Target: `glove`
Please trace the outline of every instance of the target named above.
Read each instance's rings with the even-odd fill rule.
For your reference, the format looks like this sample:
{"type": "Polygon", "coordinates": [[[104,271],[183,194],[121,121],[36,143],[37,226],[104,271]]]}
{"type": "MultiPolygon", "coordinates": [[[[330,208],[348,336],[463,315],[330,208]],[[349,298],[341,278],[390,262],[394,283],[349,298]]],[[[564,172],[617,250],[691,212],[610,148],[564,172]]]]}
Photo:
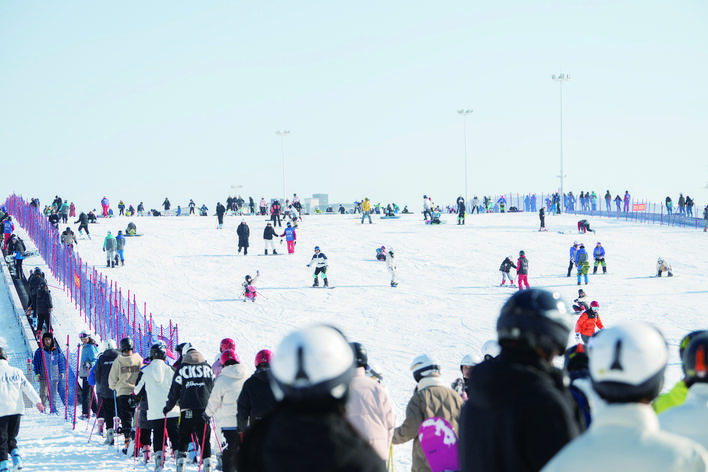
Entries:
{"type": "Polygon", "coordinates": [[[105,248],[103,248],[103,252],[105,252],[105,248]]]}
{"type": "Polygon", "coordinates": [[[130,395],[128,399],[128,404],[130,408],[136,408],[139,402],[137,397],[134,395],[130,395]]]}
{"type": "Polygon", "coordinates": [[[171,410],[172,409],[167,406],[166,405],[163,409],[163,414],[166,416],[171,410]]]}
{"type": "Polygon", "coordinates": [[[36,374],[35,377],[38,383],[40,380],[40,374],[36,374]]]}
{"type": "Polygon", "coordinates": [[[582,339],[580,333],[575,333],[575,342],[578,343],[582,342],[582,339]]]}
{"type": "Polygon", "coordinates": [[[201,416],[205,423],[208,424],[211,420],[211,419],[208,414],[204,411],[201,416]]]}

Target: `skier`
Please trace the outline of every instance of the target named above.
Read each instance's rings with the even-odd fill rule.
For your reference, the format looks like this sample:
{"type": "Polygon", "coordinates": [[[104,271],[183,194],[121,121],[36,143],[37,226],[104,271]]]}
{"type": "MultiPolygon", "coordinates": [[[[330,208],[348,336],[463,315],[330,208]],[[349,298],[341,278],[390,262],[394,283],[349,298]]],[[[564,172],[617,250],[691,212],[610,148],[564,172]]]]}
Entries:
{"type": "Polygon", "coordinates": [[[103,217],[106,218],[108,217],[108,212],[110,204],[109,205],[109,200],[104,196],[101,200],[102,211],[103,213],[103,217]]]}
{"type": "Polygon", "coordinates": [[[249,211],[250,215],[255,215],[255,203],[252,196],[249,196],[249,211]]]}
{"type": "Polygon", "coordinates": [[[64,381],[66,373],[66,366],[63,354],[59,346],[55,342],[52,332],[46,332],[42,335],[41,342],[41,346],[35,351],[33,359],[33,371],[37,381],[40,386],[40,396],[42,405],[48,406],[52,414],[58,413],[58,405],[64,402],[65,391],[62,385],[64,381]]]}
{"type": "Polygon", "coordinates": [[[226,350],[221,355],[220,359],[223,366],[221,374],[214,382],[207,405],[203,414],[205,422],[209,423],[210,418],[214,416],[215,428],[221,430],[221,437],[225,440],[227,445],[222,454],[222,471],[227,472],[236,472],[236,454],[240,443],[237,419],[237,402],[247,376],[246,368],[240,362],[239,355],[233,350],[226,350]]]}
{"type": "Polygon", "coordinates": [[[229,350],[236,350],[236,346],[235,341],[231,338],[223,338],[220,342],[219,351],[211,367],[215,377],[217,379],[223,367],[221,363],[221,355],[224,351],[229,350]]]}
{"type": "Polygon", "coordinates": [[[90,411],[97,412],[97,405],[95,400],[94,393],[88,382],[88,377],[98,358],[98,345],[93,334],[84,329],[79,335],[81,349],[81,353],[79,373],[79,378],[81,378],[80,393],[80,397],[82,412],[82,419],[88,419],[90,415],[90,411]]]}
{"type": "Polygon", "coordinates": [[[430,470],[419,440],[418,431],[421,424],[425,419],[433,417],[442,417],[450,423],[454,430],[458,431],[458,421],[461,409],[464,403],[461,397],[453,390],[445,385],[440,373],[440,365],[427,354],[421,354],[412,361],[410,369],[416,383],[415,392],[409,401],[406,410],[406,416],[402,424],[394,430],[392,442],[395,445],[405,443],[413,439],[412,466],[412,472],[422,472],[430,470]]]}
{"type": "Polygon", "coordinates": [[[471,353],[465,355],[460,362],[460,369],[462,377],[458,378],[451,384],[451,388],[457,392],[465,402],[468,398],[466,392],[468,387],[469,377],[474,367],[482,361],[482,358],[476,354],[471,353]]]}
{"type": "Polygon", "coordinates": [[[656,265],[657,277],[662,277],[663,272],[666,272],[668,277],[672,277],[673,276],[671,264],[665,259],[661,257],[659,257],[656,265]]]}
{"type": "Polygon", "coordinates": [[[284,231],[285,232],[278,237],[285,237],[286,241],[287,249],[289,254],[293,254],[294,252],[297,237],[295,229],[290,222],[288,222],[284,231]]]}
{"type": "Polygon", "coordinates": [[[116,240],[109,230],[105,239],[104,238],[103,250],[106,254],[107,258],[107,267],[115,267],[115,260],[116,240]]]}
{"type": "Polygon", "coordinates": [[[382,245],[382,246],[376,249],[376,259],[380,261],[385,261],[386,259],[386,247],[382,245]]]}
{"type": "Polygon", "coordinates": [[[311,472],[339,471],[360,472],[385,472],[385,463],[381,458],[361,436],[353,430],[345,416],[345,407],[350,384],[353,374],[353,353],[344,336],[337,329],[327,326],[320,325],[301,329],[290,334],[279,344],[272,361],[272,384],[275,395],[279,402],[275,410],[246,430],[238,457],[238,472],[279,472],[296,469],[311,472]]]}
{"type": "Polygon", "coordinates": [[[223,227],[223,221],[224,213],[226,212],[226,208],[220,203],[222,202],[218,202],[216,206],[216,212],[218,223],[218,229],[222,229],[223,227]]]}
{"type": "Polygon", "coordinates": [[[268,252],[269,246],[272,251],[273,256],[278,254],[275,247],[273,239],[274,237],[278,236],[273,228],[272,223],[269,221],[264,229],[263,236],[265,246],[265,250],[264,254],[268,256],[268,252]]]}
{"type": "Polygon", "coordinates": [[[79,216],[77,221],[74,222],[74,224],[79,224],[78,231],[79,235],[81,235],[82,229],[86,231],[86,234],[89,240],[91,238],[88,227],[88,217],[85,212],[81,212],[79,216]]]}
{"type": "Polygon", "coordinates": [[[575,260],[575,264],[577,268],[577,285],[581,285],[581,277],[584,277],[584,281],[587,286],[588,282],[588,276],[589,268],[590,264],[588,258],[588,254],[583,243],[580,243],[578,250],[576,251],[575,260]]]}
{"type": "Polygon", "coordinates": [[[17,444],[17,436],[19,432],[21,419],[25,408],[24,394],[37,408],[41,412],[45,411],[40,398],[21,370],[8,364],[9,357],[6,348],[0,345],[0,471],[9,471],[11,467],[9,458],[12,458],[12,470],[18,471],[24,468],[17,444]]]}
{"type": "Polygon", "coordinates": [[[594,263],[593,274],[597,274],[597,269],[599,265],[602,265],[603,273],[604,274],[608,273],[607,272],[605,260],[605,250],[601,243],[602,242],[597,242],[593,252],[594,263]]]}
{"type": "Polygon", "coordinates": [[[457,211],[458,215],[457,222],[458,225],[464,225],[465,223],[465,214],[466,208],[464,198],[461,196],[459,196],[456,203],[457,203],[457,211]]]}
{"type": "Polygon", "coordinates": [[[510,287],[515,287],[513,278],[511,277],[510,272],[511,268],[517,269],[517,267],[514,263],[511,256],[507,256],[502,262],[499,269],[502,273],[502,277],[501,286],[504,286],[507,279],[510,281],[510,287]]]}
{"type": "Polygon", "coordinates": [[[244,256],[247,255],[249,244],[250,229],[246,223],[245,219],[242,219],[241,224],[237,228],[236,232],[238,237],[238,253],[240,255],[242,248],[244,252],[244,256]]]}
{"type": "Polygon", "coordinates": [[[119,200],[118,206],[119,212],[119,216],[123,216],[124,214],[125,208],[125,204],[123,200],[119,200]]]}
{"type": "Polygon", "coordinates": [[[164,342],[159,341],[151,346],[149,353],[150,363],[142,368],[138,376],[135,391],[136,398],[147,398],[147,412],[148,430],[152,430],[152,443],[154,454],[155,472],[163,471],[164,457],[163,451],[165,444],[165,430],[173,446],[179,444],[178,423],[179,409],[177,405],[165,415],[161,406],[166,403],[174,371],[165,361],[167,356],[167,347],[164,342]]]}
{"type": "Polygon", "coordinates": [[[553,367],[553,359],[565,351],[570,331],[569,316],[558,294],[533,288],[516,293],[509,298],[502,308],[496,325],[501,354],[476,366],[471,372],[467,391],[468,397],[460,415],[458,448],[461,472],[471,472],[480,470],[502,472],[538,471],[566,444],[581,434],[584,428],[581,413],[564,385],[562,371],[553,367]],[[507,440],[514,437],[514,445],[510,448],[507,440]]]}
{"type": "Polygon", "coordinates": [[[578,221],[577,225],[578,229],[578,232],[584,234],[588,232],[586,231],[591,231],[595,234],[595,231],[591,229],[588,220],[584,219],[578,221]]]}
{"type": "Polygon", "coordinates": [[[540,225],[539,231],[546,231],[545,222],[545,209],[546,208],[542,207],[539,209],[539,213],[540,225]]]}
{"type": "Polygon", "coordinates": [[[365,198],[362,204],[362,211],[361,224],[363,224],[365,218],[368,218],[370,224],[372,223],[371,216],[370,217],[371,209],[371,204],[368,197],[365,197],[365,198]]]}
{"type": "Polygon", "coordinates": [[[618,195],[617,194],[614,200],[614,201],[616,205],[616,209],[618,214],[619,214],[621,210],[622,198],[618,195]]]}
{"type": "Polygon", "coordinates": [[[180,410],[179,445],[175,447],[176,451],[176,472],[185,472],[188,446],[194,434],[202,447],[201,451],[204,466],[207,472],[212,472],[210,439],[211,435],[210,425],[204,419],[202,414],[207,405],[214,381],[214,375],[212,370],[201,353],[188,342],[182,348],[182,362],[173,378],[166,404],[163,409],[163,414],[168,414],[179,402],[180,410]]]}
{"type": "Polygon", "coordinates": [[[398,284],[397,279],[397,267],[395,262],[394,251],[393,247],[389,247],[386,259],[386,266],[388,271],[391,276],[390,286],[395,288],[398,284]]]}
{"type": "Polygon", "coordinates": [[[254,285],[259,276],[259,272],[257,270],[257,274],[255,278],[253,278],[249,275],[245,275],[245,280],[242,284],[243,290],[244,301],[249,300],[255,302],[257,291],[255,285],[254,285]]]}
{"type": "Polygon", "coordinates": [[[578,241],[574,241],[572,246],[570,248],[569,252],[569,256],[570,260],[567,272],[567,277],[571,277],[571,272],[573,268],[575,265],[575,256],[580,243],[578,241]]]}
{"type": "Polygon", "coordinates": [[[589,351],[589,367],[594,389],[608,404],[597,411],[588,430],[564,448],[543,467],[542,472],[570,471],[583,472],[610,470],[633,470],[653,472],[703,471],[708,467],[708,452],[693,440],[664,431],[659,426],[659,421],[649,405],[661,389],[668,357],[666,341],[658,329],[649,324],[635,321],[623,323],[605,330],[594,338],[592,347],[589,351]],[[597,451],[593,455],[587,451],[597,451]]]}
{"type": "Polygon", "coordinates": [[[310,262],[305,266],[309,267],[313,264],[315,264],[315,270],[313,276],[314,280],[313,287],[319,287],[319,281],[318,276],[321,272],[322,275],[324,287],[328,287],[328,281],[326,272],[328,267],[328,260],[326,255],[320,251],[320,246],[315,246],[314,250],[314,254],[310,262]]]}
{"type": "Polygon", "coordinates": [[[264,197],[262,197],[259,203],[259,214],[265,216],[267,213],[267,203],[264,197]]]}
{"type": "Polygon", "coordinates": [[[271,212],[271,218],[274,227],[277,222],[277,226],[281,227],[281,217],[280,219],[282,208],[280,203],[278,199],[273,199],[270,210],[271,212]]]}
{"type": "MultiPolygon", "coordinates": [[[[120,258],[120,264],[124,266],[124,249],[126,241],[124,236],[121,230],[119,230],[117,235],[115,239],[116,241],[116,250],[117,254],[116,258],[120,258]]],[[[116,263],[117,266],[117,260],[116,263]]]]}
{"type": "Polygon", "coordinates": [[[189,215],[194,215],[195,213],[196,203],[192,200],[194,199],[190,199],[188,206],[189,208],[189,215]]]}
{"type": "Polygon", "coordinates": [[[134,346],[133,341],[130,337],[126,337],[120,340],[119,345],[120,354],[113,363],[110,370],[108,378],[109,388],[115,392],[115,401],[117,405],[117,415],[120,419],[125,442],[125,448],[128,448],[133,430],[132,427],[132,421],[135,410],[130,401],[142,364],[143,359],[139,354],[133,352],[134,346]]]}
{"type": "Polygon", "coordinates": [[[525,251],[521,250],[519,254],[516,265],[518,284],[518,289],[522,291],[524,284],[528,290],[530,287],[528,281],[528,260],[525,255],[525,251]]]}
{"type": "Polygon", "coordinates": [[[590,307],[588,303],[586,294],[583,289],[578,289],[578,298],[574,299],[573,309],[577,315],[590,307]]]}
{"type": "Polygon", "coordinates": [[[12,216],[8,215],[3,222],[3,238],[4,236],[3,245],[3,249],[7,251],[7,245],[10,238],[13,233],[15,228],[14,224],[12,220],[12,216]]]}
{"type": "Polygon", "coordinates": [[[589,307],[585,309],[576,322],[575,329],[575,339],[576,343],[582,342],[586,345],[595,332],[596,327],[602,330],[604,327],[599,315],[600,306],[598,301],[592,301],[589,307]]]}
{"type": "Polygon", "coordinates": [[[237,418],[238,422],[238,430],[243,433],[258,421],[267,416],[276,406],[276,401],[272,390],[270,386],[271,376],[270,364],[272,357],[272,352],[266,348],[258,352],[255,357],[255,364],[256,370],[245,382],[238,398],[237,418]]]}
{"type": "Polygon", "coordinates": [[[479,214],[479,200],[477,196],[475,195],[472,201],[471,214],[474,214],[476,210],[477,214],[479,214]]]}
{"type": "Polygon", "coordinates": [[[345,410],[347,418],[356,431],[365,439],[384,461],[389,460],[389,451],[395,426],[395,416],[392,402],[388,393],[384,386],[366,375],[368,367],[368,354],[366,348],[357,342],[351,342],[351,346],[354,354],[355,373],[349,387],[350,389],[345,410]]]}
{"type": "Polygon", "coordinates": [[[37,316],[37,335],[41,334],[46,323],[46,330],[51,333],[53,330],[51,322],[51,314],[53,310],[53,303],[51,294],[46,281],[43,277],[39,282],[34,308],[37,316]]]}

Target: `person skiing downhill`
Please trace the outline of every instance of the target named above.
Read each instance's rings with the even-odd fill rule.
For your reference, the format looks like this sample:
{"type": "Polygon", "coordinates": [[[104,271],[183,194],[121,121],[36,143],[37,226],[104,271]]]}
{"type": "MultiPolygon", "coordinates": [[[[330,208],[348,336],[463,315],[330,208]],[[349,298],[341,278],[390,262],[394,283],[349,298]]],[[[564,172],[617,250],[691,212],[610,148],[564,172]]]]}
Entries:
{"type": "Polygon", "coordinates": [[[319,282],[318,275],[322,273],[323,283],[324,287],[328,287],[328,281],[326,271],[327,273],[328,263],[327,256],[323,253],[321,251],[319,246],[315,246],[314,250],[314,254],[310,262],[305,266],[309,267],[314,264],[315,266],[315,270],[313,276],[314,280],[313,287],[319,287],[319,282]]]}
{"type": "Polygon", "coordinates": [[[525,255],[525,253],[522,249],[519,253],[519,257],[517,260],[517,269],[518,289],[522,291],[524,284],[527,289],[530,288],[527,277],[528,277],[528,260],[525,255]]]}
{"type": "Polygon", "coordinates": [[[500,285],[504,286],[507,279],[508,279],[510,283],[510,287],[515,287],[513,278],[510,274],[511,268],[517,269],[517,267],[514,263],[511,256],[507,256],[502,262],[500,266],[499,270],[502,274],[502,281],[500,285]]]}

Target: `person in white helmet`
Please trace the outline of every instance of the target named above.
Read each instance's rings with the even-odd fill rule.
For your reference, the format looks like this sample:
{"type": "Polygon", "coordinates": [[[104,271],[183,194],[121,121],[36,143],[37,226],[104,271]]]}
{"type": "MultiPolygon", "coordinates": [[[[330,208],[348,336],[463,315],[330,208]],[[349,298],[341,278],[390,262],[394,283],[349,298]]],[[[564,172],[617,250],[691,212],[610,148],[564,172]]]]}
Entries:
{"type": "Polygon", "coordinates": [[[661,430],[658,419],[650,404],[662,388],[668,353],[666,341],[657,328],[647,323],[635,321],[625,321],[602,331],[594,337],[589,350],[589,367],[594,390],[609,403],[595,415],[589,428],[585,433],[567,445],[549,461],[542,472],[566,471],[583,472],[587,471],[634,470],[645,472],[669,472],[706,471],[708,466],[708,452],[699,444],[692,440],[661,430]]]}
{"type": "Polygon", "coordinates": [[[469,353],[464,356],[460,362],[460,369],[462,376],[458,378],[451,384],[451,388],[457,392],[461,396],[463,400],[467,401],[467,395],[466,391],[468,384],[469,377],[474,367],[482,361],[482,357],[475,353],[469,353]]]}

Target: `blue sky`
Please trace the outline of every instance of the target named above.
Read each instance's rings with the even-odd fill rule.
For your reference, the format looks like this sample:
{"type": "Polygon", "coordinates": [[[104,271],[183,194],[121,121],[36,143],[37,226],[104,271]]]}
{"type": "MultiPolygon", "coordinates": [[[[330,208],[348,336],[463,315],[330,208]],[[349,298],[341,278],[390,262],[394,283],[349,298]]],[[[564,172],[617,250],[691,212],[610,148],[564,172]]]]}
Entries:
{"type": "Polygon", "coordinates": [[[212,208],[238,185],[243,195],[279,197],[283,194],[282,150],[276,130],[292,131],[285,139],[286,193],[328,193],[331,201],[351,201],[362,198],[417,206],[424,192],[440,203],[451,202],[464,191],[464,133],[459,108],[475,109],[467,119],[468,194],[557,190],[559,183],[559,86],[550,76],[564,71],[573,77],[564,87],[564,190],[624,193],[655,200],[681,192],[694,196],[701,207],[708,202],[707,116],[708,102],[708,4],[702,1],[650,2],[623,1],[385,2],[182,1],[124,2],[61,1],[38,4],[16,0],[0,2],[0,154],[6,167],[5,191],[40,197],[45,203],[57,193],[85,207],[97,207],[102,196],[157,208],[166,195],[176,204],[192,198],[212,208]]]}

